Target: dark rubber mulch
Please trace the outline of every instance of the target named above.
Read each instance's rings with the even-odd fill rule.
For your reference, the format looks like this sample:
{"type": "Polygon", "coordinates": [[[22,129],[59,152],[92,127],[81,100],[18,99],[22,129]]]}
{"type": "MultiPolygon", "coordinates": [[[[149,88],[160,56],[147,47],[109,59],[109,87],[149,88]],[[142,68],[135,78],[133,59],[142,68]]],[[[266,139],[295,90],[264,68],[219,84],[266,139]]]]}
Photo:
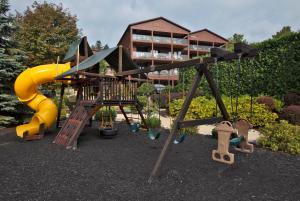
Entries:
{"type": "Polygon", "coordinates": [[[300,200],[300,157],[258,149],[252,155],[240,153],[236,154],[236,161],[234,165],[230,166],[211,161],[211,152],[216,146],[216,141],[204,136],[189,136],[183,144],[173,146],[162,166],[159,177],[148,185],[147,180],[162,147],[167,135],[165,134],[157,141],[148,140],[146,136],[141,134],[137,135],[131,134],[126,125],[122,125],[118,136],[113,139],[102,139],[97,136],[97,130],[86,128],[84,134],[80,137],[79,148],[75,151],[65,149],[52,143],[57,130],[50,133],[43,140],[25,143],[17,141],[13,134],[6,134],[0,135],[0,200],[73,200],[192,200],[300,200]]]}

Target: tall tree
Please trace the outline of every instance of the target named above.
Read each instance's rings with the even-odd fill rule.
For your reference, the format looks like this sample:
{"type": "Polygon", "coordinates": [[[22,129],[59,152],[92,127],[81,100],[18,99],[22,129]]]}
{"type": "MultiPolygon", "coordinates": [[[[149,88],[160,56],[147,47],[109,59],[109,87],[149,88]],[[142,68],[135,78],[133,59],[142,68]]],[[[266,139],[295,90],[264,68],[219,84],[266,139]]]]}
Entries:
{"type": "Polygon", "coordinates": [[[66,52],[71,42],[75,40],[79,37],[79,31],[76,24],[78,18],[74,15],[71,15],[69,11],[63,8],[62,4],[57,5],[52,3],[45,2],[41,3],[34,2],[32,6],[27,8],[27,9],[23,14],[19,13],[17,15],[17,21],[20,28],[15,35],[15,39],[19,42],[22,49],[27,55],[26,65],[30,67],[46,63],[52,63],[56,61],[57,56],[63,56],[66,52]]]}
{"type": "Polygon", "coordinates": [[[13,85],[15,80],[17,76],[23,69],[21,62],[23,58],[22,52],[16,48],[16,44],[11,39],[11,35],[16,29],[13,17],[8,14],[9,8],[8,0],[0,0],[0,55],[0,112],[0,127],[9,126],[17,122],[17,116],[19,116],[22,110],[22,105],[14,95],[14,90],[13,85]]]}
{"type": "Polygon", "coordinates": [[[94,46],[93,44],[91,48],[96,51],[100,51],[104,49],[109,49],[109,46],[106,44],[103,46],[101,41],[99,40],[97,40],[94,46]]]}

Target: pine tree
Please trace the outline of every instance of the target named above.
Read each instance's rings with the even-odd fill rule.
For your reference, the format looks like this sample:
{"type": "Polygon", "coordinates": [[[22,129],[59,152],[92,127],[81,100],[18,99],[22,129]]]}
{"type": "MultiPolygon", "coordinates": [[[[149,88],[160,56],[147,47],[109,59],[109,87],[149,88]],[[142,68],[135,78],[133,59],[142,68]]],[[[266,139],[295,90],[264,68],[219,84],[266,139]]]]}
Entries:
{"type": "Polygon", "coordinates": [[[18,75],[23,69],[22,64],[19,62],[24,58],[20,50],[16,49],[16,45],[11,39],[11,35],[16,29],[13,17],[8,14],[9,9],[9,5],[8,0],[0,0],[0,63],[0,123],[0,127],[6,126],[10,126],[18,122],[20,118],[20,111],[24,111],[22,105],[14,94],[14,90],[13,85],[15,80],[18,75]]]}

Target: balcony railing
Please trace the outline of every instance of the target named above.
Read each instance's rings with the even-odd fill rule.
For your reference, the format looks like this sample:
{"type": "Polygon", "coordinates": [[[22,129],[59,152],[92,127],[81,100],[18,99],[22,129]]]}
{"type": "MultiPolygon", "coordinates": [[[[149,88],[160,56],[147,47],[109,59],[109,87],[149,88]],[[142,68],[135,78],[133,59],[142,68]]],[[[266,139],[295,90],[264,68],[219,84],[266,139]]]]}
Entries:
{"type": "Polygon", "coordinates": [[[213,46],[209,46],[199,45],[190,45],[190,49],[192,50],[205,51],[209,52],[210,50],[213,46]]]}
{"type": "Polygon", "coordinates": [[[188,59],[188,55],[184,55],[176,53],[173,54],[173,58],[171,52],[167,53],[159,53],[155,51],[153,53],[149,52],[143,52],[137,51],[132,53],[134,58],[148,59],[152,59],[169,60],[173,60],[171,59],[178,60],[186,60],[188,59]]]}
{"type": "Polygon", "coordinates": [[[171,43],[171,38],[169,37],[155,36],[153,36],[153,42],[160,43],[169,43],[167,44],[171,43]]]}
{"type": "Polygon", "coordinates": [[[188,40],[186,39],[177,38],[173,38],[173,43],[176,44],[182,44],[187,45],[188,44],[188,40]]]}
{"type": "MultiPolygon", "coordinates": [[[[153,36],[153,42],[158,43],[164,43],[171,44],[172,40],[172,38],[171,37],[157,36],[153,36]]],[[[133,40],[139,41],[143,41],[152,42],[152,36],[148,35],[132,34],[133,40]]],[[[187,39],[177,38],[173,38],[173,43],[176,44],[181,44],[186,45],[188,44],[188,40],[187,39]]]]}
{"type": "Polygon", "coordinates": [[[152,41],[152,37],[148,35],[133,34],[133,36],[132,34],[133,40],[142,41],[147,41],[151,42],[152,41]]]}
{"type": "Polygon", "coordinates": [[[133,52],[133,57],[138,58],[146,58],[151,59],[153,56],[151,52],[133,52]]]}

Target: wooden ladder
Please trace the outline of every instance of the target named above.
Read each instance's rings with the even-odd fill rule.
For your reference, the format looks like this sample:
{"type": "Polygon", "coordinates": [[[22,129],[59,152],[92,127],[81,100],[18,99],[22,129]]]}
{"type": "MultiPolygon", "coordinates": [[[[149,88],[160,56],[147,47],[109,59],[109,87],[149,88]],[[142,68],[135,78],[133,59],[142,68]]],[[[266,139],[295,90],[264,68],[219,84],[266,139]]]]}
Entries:
{"type": "Polygon", "coordinates": [[[86,102],[88,101],[80,101],[75,107],[73,111],[69,117],[66,121],[53,142],[54,143],[56,144],[65,146],[68,150],[70,148],[76,149],[77,147],[77,140],[78,138],[85,126],[89,121],[89,120],[99,108],[101,106],[97,106],[97,104],[89,103],[92,101],[86,102]]]}

